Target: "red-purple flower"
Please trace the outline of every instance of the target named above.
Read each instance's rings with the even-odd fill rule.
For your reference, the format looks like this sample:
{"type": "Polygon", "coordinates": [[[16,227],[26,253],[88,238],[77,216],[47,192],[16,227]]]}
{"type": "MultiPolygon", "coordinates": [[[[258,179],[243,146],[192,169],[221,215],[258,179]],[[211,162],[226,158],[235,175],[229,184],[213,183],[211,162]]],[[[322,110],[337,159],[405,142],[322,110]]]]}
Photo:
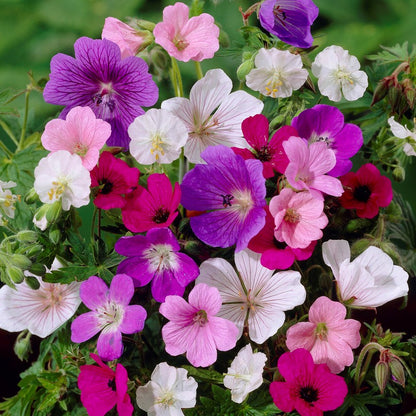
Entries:
{"type": "Polygon", "coordinates": [[[126,369],[121,364],[117,364],[115,371],[106,366],[98,356],[94,354],[89,354],[98,365],[84,365],[80,367],[80,373],[78,377],[78,386],[81,391],[81,402],[86,409],[89,416],[103,416],[115,406],[117,406],[117,411],[119,416],[131,416],[134,411],[129,394],[127,393],[128,387],[127,388],[128,377],[126,369]]]}
{"type": "Polygon", "coordinates": [[[126,130],[137,116],[144,114],[143,106],[149,107],[154,105],[158,98],[158,89],[148,71],[148,67],[144,60],[138,57],[129,57],[122,59],[120,49],[116,44],[106,39],[100,40],[94,40],[83,36],[74,43],[75,58],[60,53],[52,57],[50,79],[44,88],[44,98],[46,102],[65,106],[59,118],[65,118],[68,112],[75,106],[89,106],[94,112],[96,116],[110,123],[112,131],[110,137],[107,141],[107,145],[127,148],[130,140],[126,130]]]}
{"type": "Polygon", "coordinates": [[[374,218],[378,213],[380,207],[387,207],[393,199],[393,192],[391,182],[387,177],[381,175],[377,167],[370,163],[367,163],[360,167],[356,173],[350,172],[340,178],[344,188],[344,192],[340,198],[340,202],[343,207],[349,209],[355,209],[358,217],[363,218],[374,218]]]}
{"type": "Polygon", "coordinates": [[[122,210],[122,219],[125,226],[132,232],[144,232],[154,228],[162,228],[167,227],[171,224],[178,214],[177,209],[179,205],[181,197],[181,190],[179,184],[175,183],[173,190],[169,178],[164,174],[154,173],[148,177],[147,185],[148,189],[140,186],[128,196],[126,205],[122,210]]]}
{"type": "Polygon", "coordinates": [[[100,157],[98,164],[91,172],[91,186],[98,189],[96,196],[93,202],[99,208],[103,209],[122,208],[126,203],[125,195],[133,191],[138,185],[138,181],[140,172],[137,168],[128,166],[126,162],[117,158],[111,152],[103,152],[100,157]]]}
{"type": "Polygon", "coordinates": [[[302,348],[287,352],[280,356],[278,363],[278,368],[281,375],[285,378],[286,382],[278,381],[272,382],[270,386],[270,393],[276,406],[284,412],[290,412],[295,410],[302,416],[322,416],[324,411],[333,410],[341,406],[348,392],[347,384],[342,377],[331,373],[326,364],[315,364],[309,351],[302,348]]]}

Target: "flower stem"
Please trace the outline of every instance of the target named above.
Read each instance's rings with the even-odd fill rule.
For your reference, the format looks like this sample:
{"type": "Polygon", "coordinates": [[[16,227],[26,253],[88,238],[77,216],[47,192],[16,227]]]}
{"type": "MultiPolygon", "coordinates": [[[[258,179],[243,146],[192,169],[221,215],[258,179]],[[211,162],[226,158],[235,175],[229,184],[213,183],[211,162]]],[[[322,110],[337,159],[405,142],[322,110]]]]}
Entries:
{"type": "MultiPolygon", "coordinates": [[[[0,142],[0,148],[2,149],[9,159],[11,159],[13,156],[13,154],[1,140],[0,142]]],[[[0,124],[1,126],[1,122],[0,120],[0,124]]]]}
{"type": "Polygon", "coordinates": [[[21,133],[20,140],[18,144],[17,145],[17,150],[21,150],[26,134],[27,123],[29,108],[29,98],[31,90],[31,88],[26,89],[25,98],[25,106],[23,123],[21,133]]]}
{"type": "Polygon", "coordinates": [[[18,146],[18,141],[13,133],[7,124],[2,120],[0,120],[0,125],[6,133],[16,146],[18,146]]]}
{"type": "Polygon", "coordinates": [[[354,377],[354,381],[355,387],[356,392],[359,392],[359,389],[364,379],[370,363],[375,350],[382,351],[383,347],[377,343],[371,342],[366,345],[362,349],[357,360],[356,369],[354,377]],[[363,366],[363,361],[367,353],[368,351],[368,355],[363,366]]]}
{"type": "Polygon", "coordinates": [[[179,67],[177,62],[175,58],[171,57],[172,68],[171,69],[171,79],[175,93],[176,97],[183,97],[183,88],[182,79],[179,67]]]}
{"type": "Polygon", "coordinates": [[[203,73],[201,65],[202,64],[198,61],[194,61],[197,75],[198,80],[203,78],[203,73]]]}

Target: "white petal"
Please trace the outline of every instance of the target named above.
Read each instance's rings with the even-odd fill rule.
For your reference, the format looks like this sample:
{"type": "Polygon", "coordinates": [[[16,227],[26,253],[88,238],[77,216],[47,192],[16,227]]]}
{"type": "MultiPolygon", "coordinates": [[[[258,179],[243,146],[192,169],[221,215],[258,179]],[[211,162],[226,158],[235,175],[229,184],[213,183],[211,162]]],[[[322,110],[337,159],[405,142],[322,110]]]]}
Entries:
{"type": "Polygon", "coordinates": [[[322,251],[323,257],[325,264],[329,266],[332,270],[335,278],[337,279],[339,275],[339,269],[341,264],[346,260],[350,261],[350,249],[348,241],[344,240],[330,240],[323,243],[322,247],[322,251]]]}

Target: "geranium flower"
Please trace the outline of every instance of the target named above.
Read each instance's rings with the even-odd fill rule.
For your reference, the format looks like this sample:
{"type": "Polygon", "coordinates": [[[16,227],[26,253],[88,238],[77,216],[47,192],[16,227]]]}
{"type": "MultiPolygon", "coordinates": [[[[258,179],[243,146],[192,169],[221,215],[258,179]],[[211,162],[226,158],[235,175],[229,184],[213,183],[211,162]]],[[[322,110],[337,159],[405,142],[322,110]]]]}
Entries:
{"type": "Polygon", "coordinates": [[[181,61],[186,62],[190,60],[199,61],[213,57],[215,52],[219,49],[219,28],[214,23],[214,18],[210,15],[205,13],[189,18],[189,7],[182,2],[178,2],[173,5],[165,7],[163,11],[163,22],[157,23],[152,33],[155,37],[155,43],[160,45],[173,57],[181,61]]]}
{"type": "Polygon", "coordinates": [[[186,127],[180,119],[168,111],[163,109],[150,109],[145,114],[140,116],[135,119],[128,129],[128,133],[131,139],[129,150],[138,163],[146,165],[152,164],[156,162],[165,164],[170,163],[179,158],[181,151],[187,140],[188,136],[188,132],[186,127]]]}
{"type": "Polygon", "coordinates": [[[319,364],[323,363],[327,364],[331,372],[336,374],[342,371],[346,366],[350,366],[353,363],[354,357],[352,350],[360,345],[361,340],[360,333],[360,322],[353,319],[345,319],[346,313],[346,307],[339,302],[335,302],[324,296],[321,296],[312,304],[309,310],[309,322],[299,322],[289,328],[286,334],[286,344],[290,352],[299,348],[304,348],[310,352],[315,363],[319,364]]]}
{"type": "Polygon", "coordinates": [[[266,206],[266,223],[261,231],[249,241],[248,248],[253,251],[261,254],[261,265],[271,270],[282,270],[290,268],[295,260],[307,260],[312,254],[316,245],[316,241],[312,241],[307,247],[302,249],[298,248],[292,248],[285,243],[277,241],[274,235],[275,227],[275,223],[274,218],[271,214],[268,206],[266,206]]]}
{"type": "Polygon", "coordinates": [[[193,169],[186,174],[181,185],[182,193],[182,204],[187,210],[204,211],[209,211],[191,218],[190,223],[192,230],[201,241],[214,247],[229,247],[236,244],[236,251],[246,248],[250,239],[260,231],[264,224],[265,212],[263,208],[266,204],[265,198],[266,194],[265,180],[262,174],[262,163],[257,160],[245,160],[227,147],[218,145],[207,148],[202,155],[207,164],[196,165],[193,169]]]}
{"type": "Polygon", "coordinates": [[[118,274],[113,277],[109,289],[102,279],[96,276],[92,276],[87,280],[81,283],[80,291],[80,295],[83,302],[91,311],[78,316],[72,323],[71,328],[71,341],[77,343],[83,342],[91,338],[101,331],[101,333],[98,338],[97,347],[98,354],[102,359],[110,361],[117,359],[122,355],[123,347],[121,333],[131,334],[138,332],[143,329],[146,316],[146,311],[141,305],[128,305],[134,293],[134,287],[132,279],[128,275],[118,274]]]}
{"type": "Polygon", "coordinates": [[[165,361],[157,365],[153,371],[151,376],[151,380],[144,385],[137,388],[136,397],[137,403],[140,409],[144,410],[148,416],[157,416],[161,415],[168,416],[183,416],[184,414],[181,409],[186,408],[193,408],[196,403],[196,392],[198,385],[193,377],[187,377],[188,371],[183,368],[176,368],[167,364],[165,361]]]}
{"type": "Polygon", "coordinates": [[[177,295],[182,296],[187,285],[194,280],[195,280],[199,273],[199,269],[195,262],[187,255],[179,252],[180,247],[173,233],[167,228],[152,229],[147,232],[146,236],[138,235],[120,238],[115,245],[115,251],[124,256],[128,257],[119,264],[117,272],[129,275],[133,279],[135,286],[143,286],[152,281],[152,295],[157,302],[164,302],[167,295],[177,295]]]}
{"type": "Polygon", "coordinates": [[[89,200],[91,179],[90,178],[90,172],[84,167],[80,155],[72,154],[65,150],[59,150],[41,159],[34,171],[35,179],[34,184],[34,188],[40,199],[43,203],[51,204],[57,201],[61,201],[63,210],[68,211],[72,205],[77,208],[88,204],[89,200]]]}
{"type": "Polygon", "coordinates": [[[381,175],[377,167],[370,163],[361,166],[356,173],[350,172],[340,178],[344,188],[344,192],[339,201],[344,208],[351,209],[355,209],[358,217],[363,218],[374,218],[378,213],[380,207],[387,207],[393,199],[393,192],[390,179],[381,175]]]}
{"type": "Polygon", "coordinates": [[[203,283],[218,288],[223,304],[218,315],[235,323],[239,331],[238,338],[243,334],[244,325],[248,325],[248,336],[256,343],[261,344],[277,332],[284,322],[285,318],[284,311],[292,309],[296,306],[303,304],[306,296],[305,288],[300,283],[300,273],[293,271],[285,271],[274,273],[260,264],[260,255],[247,249],[235,254],[234,258],[238,274],[234,270],[230,263],[221,258],[214,258],[204,261],[200,267],[200,274],[196,283],[203,283]]]}
{"type": "Polygon", "coordinates": [[[231,400],[237,403],[242,403],[249,393],[260,387],[263,382],[263,369],[267,359],[266,355],[264,353],[260,352],[253,353],[250,343],[242,348],[232,362],[224,378],[223,383],[225,387],[231,389],[231,400]]]}
{"type": "Polygon", "coordinates": [[[284,377],[286,381],[273,381],[270,385],[270,393],[276,406],[283,412],[290,412],[295,410],[302,416],[322,416],[325,411],[333,410],[341,406],[348,392],[347,385],[342,377],[331,373],[326,364],[314,364],[311,354],[306,349],[297,349],[291,352],[287,352],[281,355],[278,361],[278,367],[280,374],[284,377]]]}
{"type": "Polygon", "coordinates": [[[59,119],[55,119],[50,121],[46,124],[44,132],[41,137],[42,144],[44,148],[52,152],[62,150],[66,150],[72,154],[76,154],[81,157],[83,166],[88,170],[91,171],[98,161],[99,157],[99,151],[104,145],[111,134],[111,128],[110,124],[100,119],[97,119],[90,107],[74,107],[68,113],[65,120],[59,119]]]}
{"type": "Polygon", "coordinates": [[[289,163],[284,173],[289,183],[294,189],[301,190],[308,190],[312,196],[318,199],[324,199],[323,194],[335,196],[341,196],[344,190],[341,183],[338,179],[326,174],[335,166],[336,160],[335,153],[322,142],[314,142],[308,145],[306,141],[298,137],[291,137],[282,144],[289,161],[289,163]]]}
{"type": "Polygon", "coordinates": [[[273,177],[276,171],[283,173],[285,170],[289,161],[284,151],[282,144],[287,139],[292,136],[298,136],[296,129],[290,126],[283,126],[277,130],[269,141],[269,123],[266,117],[261,114],[246,118],[242,123],[242,129],[244,137],[253,150],[232,147],[232,151],[246,159],[257,159],[261,161],[263,165],[263,177],[268,178],[273,177]]]}
{"type": "Polygon", "coordinates": [[[148,190],[143,187],[139,186],[133,192],[128,195],[126,206],[122,210],[122,219],[125,226],[132,232],[144,232],[154,228],[163,228],[167,227],[171,224],[178,214],[177,210],[181,199],[181,190],[179,184],[175,183],[173,190],[169,178],[164,174],[158,174],[156,173],[149,176],[147,182],[148,190]]]}
{"type": "Polygon", "coordinates": [[[323,104],[319,104],[311,108],[305,110],[292,120],[292,126],[299,132],[298,136],[308,140],[309,144],[316,142],[322,142],[326,143],[328,147],[334,151],[336,158],[336,164],[327,174],[337,177],[350,171],[352,167],[351,157],[355,155],[361,147],[363,143],[363,136],[360,128],[354,124],[344,123],[344,117],[341,111],[335,107],[323,104]]]}
{"type": "Polygon", "coordinates": [[[78,377],[78,386],[81,391],[81,402],[86,409],[89,416],[103,416],[116,405],[118,416],[131,416],[134,411],[128,391],[128,377],[126,369],[121,364],[117,363],[115,371],[105,365],[97,355],[91,353],[90,356],[98,365],[82,365],[80,368],[80,373],[78,377]]]}
{"type": "Polygon", "coordinates": [[[54,56],[51,61],[51,68],[50,79],[45,86],[43,94],[46,102],[66,106],[59,116],[63,119],[74,106],[89,106],[98,117],[110,123],[112,131],[110,137],[107,141],[107,146],[119,146],[127,148],[130,140],[127,133],[127,128],[136,117],[144,113],[142,106],[153,106],[158,98],[158,89],[151,76],[148,72],[148,67],[144,60],[138,57],[130,57],[122,59],[120,49],[116,44],[106,39],[91,39],[83,36],[74,43],[75,58],[61,53],[54,56]]]}
{"type": "Polygon", "coordinates": [[[15,207],[14,205],[16,201],[20,200],[20,196],[12,194],[10,188],[16,187],[16,183],[12,181],[5,182],[0,180],[0,222],[0,224],[2,220],[1,218],[1,214],[3,214],[10,218],[14,218],[15,211],[15,207]]]}
{"type": "Polygon", "coordinates": [[[97,207],[102,209],[123,208],[126,204],[126,196],[137,187],[140,173],[137,168],[128,166],[126,162],[115,157],[112,153],[105,151],[100,156],[98,165],[91,172],[91,186],[96,189],[96,195],[93,202],[97,207]]]}
{"type": "Polygon", "coordinates": [[[399,123],[394,120],[394,116],[391,116],[388,120],[391,130],[394,136],[401,139],[407,139],[403,146],[404,153],[408,156],[416,156],[416,131],[410,131],[407,127],[403,126],[399,123]]]}
{"type": "Polygon", "coordinates": [[[293,90],[299,89],[305,82],[308,76],[308,71],[304,69],[300,55],[291,54],[288,50],[284,51],[273,48],[269,49],[261,48],[258,52],[255,58],[255,68],[250,71],[246,78],[246,85],[254,91],[258,91],[262,94],[274,98],[280,97],[281,98],[291,97],[293,90]]]}
{"type": "Polygon", "coordinates": [[[217,288],[208,286],[204,284],[197,284],[188,295],[189,303],[178,295],[167,296],[165,302],[161,304],[159,312],[170,321],[162,327],[162,336],[166,346],[166,352],[174,357],[186,352],[186,357],[191,364],[196,367],[206,367],[214,363],[217,359],[217,350],[227,351],[235,347],[237,339],[238,330],[234,323],[217,315],[221,307],[221,297],[217,288]]]}
{"type": "Polygon", "coordinates": [[[402,267],[394,265],[392,259],[379,248],[372,246],[368,248],[351,262],[350,259],[350,248],[347,240],[330,240],[322,244],[322,253],[325,264],[331,267],[337,286],[337,294],[340,301],[351,307],[362,308],[375,308],[384,304],[394,299],[407,295],[409,289],[407,284],[408,274],[402,267]]]}
{"type": "Polygon", "coordinates": [[[331,45],[319,53],[312,64],[312,72],[318,79],[318,86],[322,95],[326,96],[332,101],[339,102],[343,95],[346,100],[350,101],[354,101],[362,97],[368,85],[368,78],[365,72],[360,70],[360,64],[358,60],[355,56],[350,55],[348,51],[339,46],[331,45]]]}
{"type": "Polygon", "coordinates": [[[324,206],[323,201],[315,198],[308,192],[301,192],[297,193],[288,188],[284,188],[279,194],[271,199],[269,208],[275,222],[275,231],[274,235],[277,240],[285,243],[292,248],[306,249],[312,241],[319,240],[323,235],[322,230],[328,223],[328,219],[323,211],[324,206]]]}
{"type": "Polygon", "coordinates": [[[221,144],[230,147],[238,147],[243,148],[247,146],[242,136],[241,123],[247,117],[260,113],[263,108],[263,103],[246,92],[241,90],[231,93],[232,87],[232,80],[220,69],[208,70],[204,77],[195,83],[190,92],[190,98],[175,97],[162,102],[161,107],[171,112],[180,118],[186,125],[189,133],[189,137],[184,149],[185,156],[193,163],[204,163],[201,157],[201,152],[209,146],[221,144]]]}
{"type": "Polygon", "coordinates": [[[281,40],[293,46],[304,48],[308,48],[312,46],[313,40],[310,29],[310,27],[318,15],[319,11],[318,7],[310,0],[265,0],[261,5],[259,12],[260,23],[263,28],[276,36],[281,40]]]}

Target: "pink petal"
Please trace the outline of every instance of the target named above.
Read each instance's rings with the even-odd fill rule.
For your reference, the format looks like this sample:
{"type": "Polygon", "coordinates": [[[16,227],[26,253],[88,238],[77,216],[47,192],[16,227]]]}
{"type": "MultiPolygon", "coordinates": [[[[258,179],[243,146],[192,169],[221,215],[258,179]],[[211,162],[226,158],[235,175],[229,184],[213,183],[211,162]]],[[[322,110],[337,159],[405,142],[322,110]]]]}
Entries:
{"type": "Polygon", "coordinates": [[[125,306],[128,305],[134,293],[134,286],[133,281],[131,277],[125,274],[118,274],[113,277],[111,282],[109,294],[109,299],[119,305],[125,306]]]}
{"type": "Polygon", "coordinates": [[[145,321],[147,315],[146,311],[142,306],[138,305],[130,305],[125,308],[123,320],[120,325],[119,329],[122,333],[129,334],[135,333],[143,330],[145,321]]]}
{"type": "Polygon", "coordinates": [[[209,317],[209,328],[214,339],[215,344],[217,349],[221,351],[227,351],[235,347],[239,330],[234,323],[226,319],[218,317],[209,317]]]}
{"type": "Polygon", "coordinates": [[[76,343],[80,343],[85,341],[91,338],[97,334],[102,328],[98,319],[96,311],[85,313],[79,316],[72,322],[71,327],[71,341],[76,343]]]}
{"type": "Polygon", "coordinates": [[[327,296],[322,296],[317,298],[310,308],[309,313],[309,321],[316,324],[322,322],[327,324],[331,323],[336,324],[340,321],[343,322],[345,318],[346,314],[346,309],[344,305],[340,303],[330,300],[327,296]]]}
{"type": "Polygon", "coordinates": [[[195,325],[191,334],[188,334],[193,337],[188,346],[186,356],[188,360],[193,366],[198,367],[206,367],[214,363],[217,359],[217,352],[216,345],[214,339],[214,335],[211,331],[209,325],[203,326],[199,326],[195,325]]]}
{"type": "Polygon", "coordinates": [[[289,350],[292,351],[298,348],[303,348],[309,351],[311,351],[316,339],[316,337],[314,333],[316,326],[315,324],[308,322],[299,322],[289,328],[286,334],[286,345],[289,350]]]}
{"type": "Polygon", "coordinates": [[[89,279],[81,283],[80,290],[80,296],[83,302],[89,309],[94,310],[106,303],[108,296],[108,288],[104,281],[100,278],[96,276],[91,276],[89,279]]]}
{"type": "Polygon", "coordinates": [[[117,359],[121,357],[123,351],[123,347],[121,333],[119,329],[112,329],[108,330],[104,329],[98,337],[97,346],[98,355],[105,361],[111,361],[117,359]]]}
{"type": "Polygon", "coordinates": [[[292,387],[289,383],[285,382],[279,382],[275,381],[270,384],[269,390],[273,400],[275,404],[281,411],[286,412],[291,412],[294,408],[294,403],[295,403],[294,399],[291,395],[292,391],[292,387]]]}
{"type": "Polygon", "coordinates": [[[189,295],[189,304],[193,306],[197,310],[205,310],[209,317],[217,314],[221,307],[222,302],[220,294],[217,288],[208,286],[202,283],[196,285],[189,295]]]}

